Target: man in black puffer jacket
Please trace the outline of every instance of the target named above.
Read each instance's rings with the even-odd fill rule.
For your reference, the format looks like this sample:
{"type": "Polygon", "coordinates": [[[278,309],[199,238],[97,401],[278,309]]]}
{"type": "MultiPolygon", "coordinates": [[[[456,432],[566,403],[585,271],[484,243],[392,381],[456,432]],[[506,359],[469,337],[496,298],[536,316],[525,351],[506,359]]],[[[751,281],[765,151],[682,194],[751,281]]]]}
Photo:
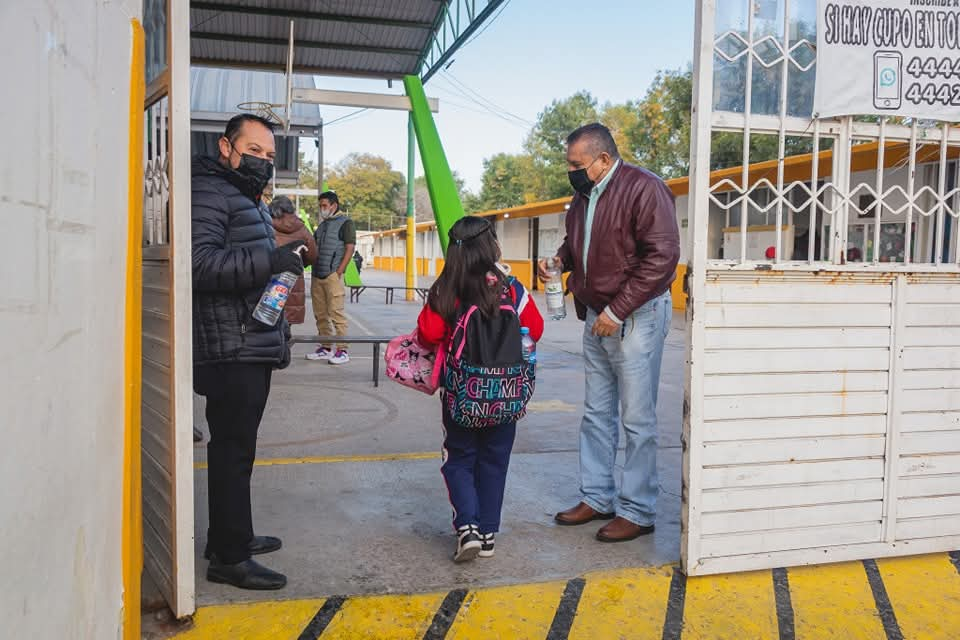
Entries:
{"type": "Polygon", "coordinates": [[[302,274],[303,266],[295,251],[302,242],[276,248],[270,215],[260,203],[262,191],[272,177],[275,146],[271,122],[246,113],[232,118],[219,142],[219,157],[195,157],[192,174],[192,238],[194,386],[197,393],[206,397],[206,414],[211,436],[208,446],[209,526],[205,556],[210,560],[206,579],[249,589],[279,589],[286,585],[286,577],[251,560],[251,555],[272,552],[281,547],[281,540],[267,536],[254,536],[250,500],[250,481],[256,449],[257,433],[269,393],[272,370],[290,364],[289,327],[282,315],[274,327],[255,320],[251,315],[273,274],[288,271],[302,274]]]}

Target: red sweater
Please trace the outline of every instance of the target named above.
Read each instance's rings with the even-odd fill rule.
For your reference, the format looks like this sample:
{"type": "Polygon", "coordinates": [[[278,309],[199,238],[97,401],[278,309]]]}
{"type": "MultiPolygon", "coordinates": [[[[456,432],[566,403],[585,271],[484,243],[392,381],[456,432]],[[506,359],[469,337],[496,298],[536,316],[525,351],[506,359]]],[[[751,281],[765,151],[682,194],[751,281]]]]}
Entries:
{"type": "MultiPolygon", "coordinates": [[[[517,309],[520,325],[529,329],[529,334],[534,341],[539,341],[542,336],[544,327],[544,321],[532,298],[520,282],[511,278],[510,291],[511,298],[517,309]]],[[[419,340],[423,346],[432,347],[440,344],[447,340],[453,329],[428,304],[423,307],[418,318],[417,327],[419,340]]]]}

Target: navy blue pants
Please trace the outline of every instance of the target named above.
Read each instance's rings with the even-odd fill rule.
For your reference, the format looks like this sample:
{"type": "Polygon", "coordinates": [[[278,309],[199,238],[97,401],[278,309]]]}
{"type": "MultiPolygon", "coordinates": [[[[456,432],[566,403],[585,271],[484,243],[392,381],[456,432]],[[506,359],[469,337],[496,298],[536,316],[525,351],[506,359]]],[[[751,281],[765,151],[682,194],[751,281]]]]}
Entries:
{"type": "Polygon", "coordinates": [[[470,524],[477,525],[481,533],[494,533],[499,531],[504,492],[510,457],[516,433],[516,422],[480,429],[465,429],[448,420],[444,420],[445,437],[442,470],[454,511],[454,528],[470,524]]]}

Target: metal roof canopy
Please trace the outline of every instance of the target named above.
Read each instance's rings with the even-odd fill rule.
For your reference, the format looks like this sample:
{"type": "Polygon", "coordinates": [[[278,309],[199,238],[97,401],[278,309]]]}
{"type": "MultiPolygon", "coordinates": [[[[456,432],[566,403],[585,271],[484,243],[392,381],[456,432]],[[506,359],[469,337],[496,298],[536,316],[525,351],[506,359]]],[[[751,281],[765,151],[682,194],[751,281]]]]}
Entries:
{"type": "Polygon", "coordinates": [[[283,70],[287,67],[290,21],[294,23],[293,71],[302,73],[393,79],[419,74],[425,81],[453,55],[504,0],[191,0],[191,56],[193,64],[202,65],[283,70]]]}
{"type": "MultiPolygon", "coordinates": [[[[238,105],[249,100],[251,96],[264,102],[276,104],[285,102],[286,80],[283,74],[249,70],[193,67],[191,71],[190,101],[191,105],[191,131],[222,132],[226,122],[237,113],[238,105]]],[[[293,103],[289,132],[282,134],[303,137],[316,137],[322,122],[321,113],[317,105],[293,103]]],[[[313,76],[295,75],[292,79],[294,90],[316,88],[313,76]]]]}

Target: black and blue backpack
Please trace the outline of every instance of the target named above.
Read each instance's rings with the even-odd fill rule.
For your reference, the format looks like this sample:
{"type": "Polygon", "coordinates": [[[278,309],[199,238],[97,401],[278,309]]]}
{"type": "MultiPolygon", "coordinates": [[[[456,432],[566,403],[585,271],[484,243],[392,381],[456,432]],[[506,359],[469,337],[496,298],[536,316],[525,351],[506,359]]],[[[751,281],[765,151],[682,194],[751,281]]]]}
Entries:
{"type": "Polygon", "coordinates": [[[486,428],[520,420],[526,413],[526,407],[535,389],[535,365],[522,358],[520,324],[516,306],[510,295],[511,286],[509,281],[501,293],[500,312],[492,317],[486,317],[474,304],[461,312],[448,345],[444,371],[444,413],[456,424],[465,428],[486,428]]]}

